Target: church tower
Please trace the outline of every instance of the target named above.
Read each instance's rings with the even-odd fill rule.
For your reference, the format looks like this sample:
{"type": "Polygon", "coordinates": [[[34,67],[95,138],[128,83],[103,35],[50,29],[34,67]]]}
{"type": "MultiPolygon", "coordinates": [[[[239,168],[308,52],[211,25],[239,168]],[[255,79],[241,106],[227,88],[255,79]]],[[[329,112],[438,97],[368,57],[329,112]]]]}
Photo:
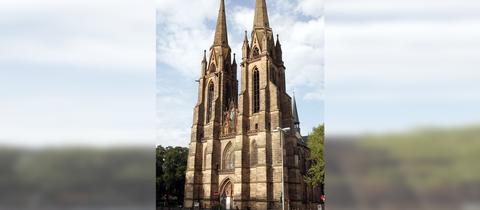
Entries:
{"type": "Polygon", "coordinates": [[[282,209],[282,187],[284,190],[285,206],[298,209],[309,209],[315,205],[318,190],[307,186],[303,179],[309,165],[307,159],[309,151],[301,135],[296,103],[286,92],[285,68],[282,56],[282,48],[277,34],[276,39],[269,24],[266,0],[256,0],[254,21],[250,37],[245,30],[240,67],[241,89],[238,89],[236,54],[232,55],[228,40],[224,0],[220,0],[220,5],[213,44],[208,53],[204,52],[198,84],[198,98],[194,112],[186,175],[185,196],[184,206],[188,208],[193,207],[210,208],[216,205],[221,205],[228,209],[282,209]],[[290,132],[281,132],[276,128],[288,128],[290,132]]]}
{"type": "MultiPolygon", "coordinates": [[[[232,62],[231,51],[228,41],[225,7],[224,0],[221,0],[216,26],[214,40],[208,54],[204,51],[203,59],[201,63],[200,76],[198,80],[198,99],[194,109],[193,121],[187,166],[185,193],[185,206],[192,206],[196,203],[201,203],[205,206],[209,206],[213,205],[212,196],[214,196],[212,189],[218,188],[218,175],[219,163],[215,160],[220,159],[220,136],[228,132],[222,130],[226,115],[237,107],[237,98],[238,86],[235,53],[232,62]]],[[[229,126],[229,132],[233,132],[233,124],[229,126]]]]}

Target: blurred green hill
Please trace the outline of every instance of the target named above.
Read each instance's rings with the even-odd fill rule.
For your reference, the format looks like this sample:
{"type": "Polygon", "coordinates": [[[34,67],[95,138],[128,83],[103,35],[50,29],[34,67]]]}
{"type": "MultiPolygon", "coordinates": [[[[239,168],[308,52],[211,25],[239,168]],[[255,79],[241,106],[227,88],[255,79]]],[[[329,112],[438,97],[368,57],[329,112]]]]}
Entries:
{"type": "Polygon", "coordinates": [[[403,209],[440,210],[479,209],[480,193],[480,126],[470,126],[461,128],[424,128],[402,133],[356,137],[337,137],[327,138],[326,145],[326,159],[327,165],[326,190],[329,203],[332,209],[366,209],[371,210],[380,209],[384,210],[403,209]]]}

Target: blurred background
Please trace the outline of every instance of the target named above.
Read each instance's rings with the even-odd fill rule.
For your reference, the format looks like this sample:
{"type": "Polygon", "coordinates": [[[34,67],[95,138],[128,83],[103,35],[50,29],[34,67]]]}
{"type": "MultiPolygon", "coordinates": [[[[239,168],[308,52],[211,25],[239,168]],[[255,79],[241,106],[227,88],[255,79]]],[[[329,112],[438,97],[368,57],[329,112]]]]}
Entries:
{"type": "Polygon", "coordinates": [[[480,39],[480,2],[465,0],[406,0],[402,1],[386,0],[334,0],[325,3],[325,40],[326,96],[325,100],[326,144],[326,173],[327,209],[344,210],[398,210],[402,209],[421,210],[480,210],[480,171],[477,163],[480,158],[480,82],[480,39]]]}
{"type": "Polygon", "coordinates": [[[70,1],[50,0],[0,0],[0,181],[0,209],[12,210],[125,209],[153,209],[155,205],[155,11],[154,1],[112,0],[74,0],[70,1]]]}

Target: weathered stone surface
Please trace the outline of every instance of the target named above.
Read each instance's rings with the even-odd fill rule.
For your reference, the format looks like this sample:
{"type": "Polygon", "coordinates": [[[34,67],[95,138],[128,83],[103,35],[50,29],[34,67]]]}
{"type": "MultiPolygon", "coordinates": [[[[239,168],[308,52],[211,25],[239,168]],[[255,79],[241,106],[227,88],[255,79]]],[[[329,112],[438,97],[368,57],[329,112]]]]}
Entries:
{"type": "Polygon", "coordinates": [[[264,210],[281,208],[282,178],[283,173],[286,205],[296,209],[311,209],[319,199],[318,190],[307,186],[303,179],[307,169],[299,165],[307,162],[308,150],[301,138],[296,114],[293,110],[291,97],[286,93],[285,70],[281,56],[281,47],[279,42],[275,43],[272,30],[269,26],[265,0],[256,0],[255,26],[248,41],[247,35],[242,49],[241,72],[241,88],[238,92],[237,67],[235,59],[232,60],[226,32],[226,18],[223,0],[221,4],[214,43],[211,48],[209,58],[202,61],[201,76],[199,80],[198,100],[194,110],[192,131],[186,178],[184,207],[191,208],[194,202],[199,202],[201,207],[208,208],[222,201],[222,196],[230,197],[231,208],[264,210]],[[278,127],[291,129],[283,135],[274,129],[278,127]]]}

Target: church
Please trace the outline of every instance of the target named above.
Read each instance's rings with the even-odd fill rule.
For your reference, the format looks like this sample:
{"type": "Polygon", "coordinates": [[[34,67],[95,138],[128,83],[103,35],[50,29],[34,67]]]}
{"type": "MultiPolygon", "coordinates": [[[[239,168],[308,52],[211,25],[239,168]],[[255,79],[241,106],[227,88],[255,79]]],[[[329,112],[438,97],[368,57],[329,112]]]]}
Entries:
{"type": "Polygon", "coordinates": [[[224,0],[220,0],[220,4],[213,43],[208,53],[204,51],[198,82],[198,99],[194,108],[186,176],[184,208],[209,208],[220,205],[227,209],[247,209],[256,210],[279,209],[316,209],[320,199],[320,188],[310,186],[303,180],[311,163],[308,159],[309,153],[305,139],[300,132],[300,124],[295,100],[286,91],[285,66],[282,57],[282,48],[278,35],[275,36],[269,24],[266,0],[256,0],[253,28],[250,34],[245,31],[241,58],[232,53],[228,40],[227,25],[224,0]],[[237,66],[240,67],[240,80],[237,79],[237,66]]]}

